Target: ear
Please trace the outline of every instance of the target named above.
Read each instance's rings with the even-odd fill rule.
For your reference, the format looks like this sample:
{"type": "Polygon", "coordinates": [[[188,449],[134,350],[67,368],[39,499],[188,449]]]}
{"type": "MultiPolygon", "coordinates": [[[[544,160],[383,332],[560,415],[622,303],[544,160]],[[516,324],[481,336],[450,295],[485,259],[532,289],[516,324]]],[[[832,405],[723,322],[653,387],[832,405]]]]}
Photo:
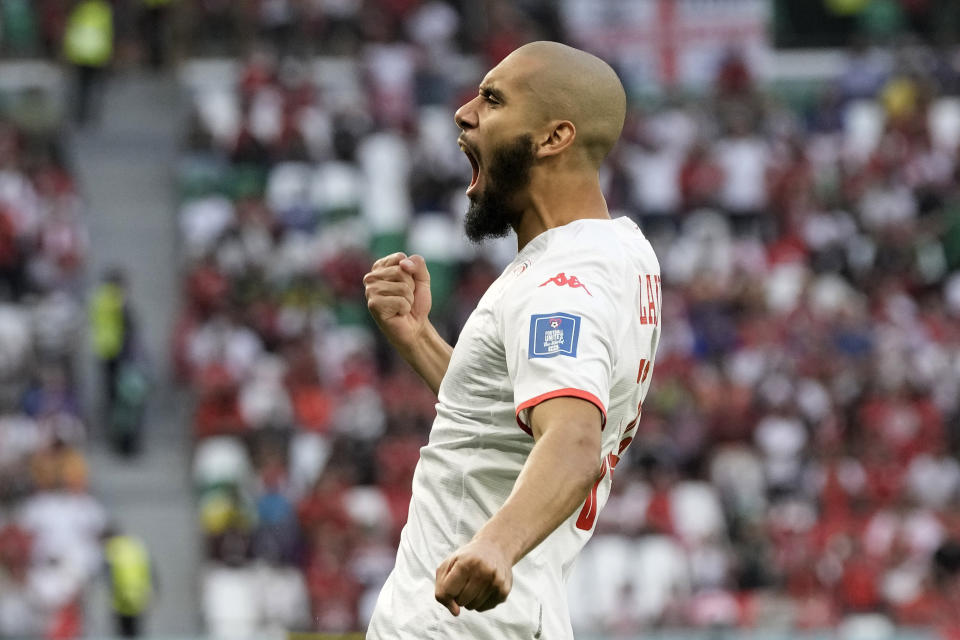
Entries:
{"type": "Polygon", "coordinates": [[[543,158],[558,155],[572,145],[576,137],[576,129],[573,123],[567,120],[552,121],[548,126],[546,137],[541,139],[536,151],[538,158],[543,158]]]}

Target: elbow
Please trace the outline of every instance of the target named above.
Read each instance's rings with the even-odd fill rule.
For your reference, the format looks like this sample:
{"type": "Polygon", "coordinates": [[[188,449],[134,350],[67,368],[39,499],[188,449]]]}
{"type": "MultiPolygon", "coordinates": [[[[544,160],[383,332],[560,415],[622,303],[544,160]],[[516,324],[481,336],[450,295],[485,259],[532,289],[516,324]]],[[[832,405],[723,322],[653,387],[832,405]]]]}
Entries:
{"type": "Polygon", "coordinates": [[[602,476],[603,468],[602,462],[597,459],[596,463],[582,464],[575,474],[571,474],[570,497],[574,506],[583,504],[602,476]]]}
{"type": "Polygon", "coordinates": [[[592,488],[601,478],[604,472],[604,466],[602,461],[599,457],[599,452],[595,458],[592,464],[589,465],[588,473],[584,477],[585,485],[584,483],[583,490],[584,496],[589,493],[592,488]]]}
{"type": "Polygon", "coordinates": [[[578,461],[577,468],[575,474],[579,481],[578,485],[585,497],[594,485],[602,476],[605,470],[601,454],[601,443],[599,430],[595,435],[587,436],[580,439],[577,444],[577,451],[574,459],[578,461]]]}
{"type": "MultiPolygon", "coordinates": [[[[600,473],[591,473],[589,474],[583,474],[579,476],[575,486],[575,490],[570,492],[573,497],[573,502],[576,506],[582,504],[588,497],[600,478],[600,473]]],[[[599,464],[596,468],[601,468],[599,464]]]]}
{"type": "Polygon", "coordinates": [[[584,452],[584,479],[590,487],[598,481],[604,472],[604,466],[599,446],[584,452]]]}

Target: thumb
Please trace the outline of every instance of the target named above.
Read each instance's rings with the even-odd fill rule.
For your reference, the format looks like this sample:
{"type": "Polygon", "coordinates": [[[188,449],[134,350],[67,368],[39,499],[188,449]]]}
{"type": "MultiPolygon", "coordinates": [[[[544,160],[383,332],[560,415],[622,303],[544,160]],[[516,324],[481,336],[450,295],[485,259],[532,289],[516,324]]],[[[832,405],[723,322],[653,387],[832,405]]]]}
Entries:
{"type": "Polygon", "coordinates": [[[455,616],[459,616],[460,608],[454,596],[446,592],[441,587],[438,580],[437,588],[435,594],[435,599],[450,611],[455,616]]]}
{"type": "Polygon", "coordinates": [[[458,616],[460,612],[460,607],[453,597],[438,599],[438,601],[450,611],[453,616],[458,616]]]}
{"type": "Polygon", "coordinates": [[[400,265],[404,272],[410,274],[418,285],[429,285],[430,281],[430,277],[425,260],[421,255],[414,254],[400,261],[400,265]]]}

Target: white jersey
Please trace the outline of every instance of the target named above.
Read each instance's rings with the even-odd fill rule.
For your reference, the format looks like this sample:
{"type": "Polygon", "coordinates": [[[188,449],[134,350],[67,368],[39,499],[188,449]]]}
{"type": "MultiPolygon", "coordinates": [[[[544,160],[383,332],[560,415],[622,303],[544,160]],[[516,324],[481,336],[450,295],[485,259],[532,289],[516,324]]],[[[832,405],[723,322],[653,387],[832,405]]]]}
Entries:
{"type": "Polygon", "coordinates": [[[439,390],[437,416],[415,472],[408,520],[402,532],[396,565],[380,594],[366,637],[373,640],[526,639],[564,640],[573,637],[567,608],[565,583],[577,554],[592,534],[596,517],[609,495],[614,467],[634,436],[660,335],[660,270],[654,251],[636,224],[624,217],[615,220],[583,219],[544,232],[529,242],[486,292],[464,326],[439,390]],[[436,569],[447,556],[466,543],[503,506],[534,444],[527,421],[527,410],[544,400],[562,396],[579,397],[596,405],[603,415],[603,474],[583,506],[513,567],[513,588],[505,602],[483,614],[465,609],[456,617],[434,599],[436,569]]]}

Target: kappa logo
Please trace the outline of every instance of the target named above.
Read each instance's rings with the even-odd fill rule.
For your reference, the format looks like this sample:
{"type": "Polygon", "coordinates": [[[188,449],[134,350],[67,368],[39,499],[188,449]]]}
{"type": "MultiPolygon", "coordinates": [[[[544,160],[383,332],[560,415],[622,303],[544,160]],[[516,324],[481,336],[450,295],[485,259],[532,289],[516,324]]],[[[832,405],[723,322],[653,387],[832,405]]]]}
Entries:
{"type": "Polygon", "coordinates": [[[558,286],[568,286],[571,288],[582,288],[586,293],[592,297],[592,295],[585,285],[579,281],[576,276],[567,276],[563,271],[538,286],[543,287],[551,283],[555,284],[558,286]]]}

